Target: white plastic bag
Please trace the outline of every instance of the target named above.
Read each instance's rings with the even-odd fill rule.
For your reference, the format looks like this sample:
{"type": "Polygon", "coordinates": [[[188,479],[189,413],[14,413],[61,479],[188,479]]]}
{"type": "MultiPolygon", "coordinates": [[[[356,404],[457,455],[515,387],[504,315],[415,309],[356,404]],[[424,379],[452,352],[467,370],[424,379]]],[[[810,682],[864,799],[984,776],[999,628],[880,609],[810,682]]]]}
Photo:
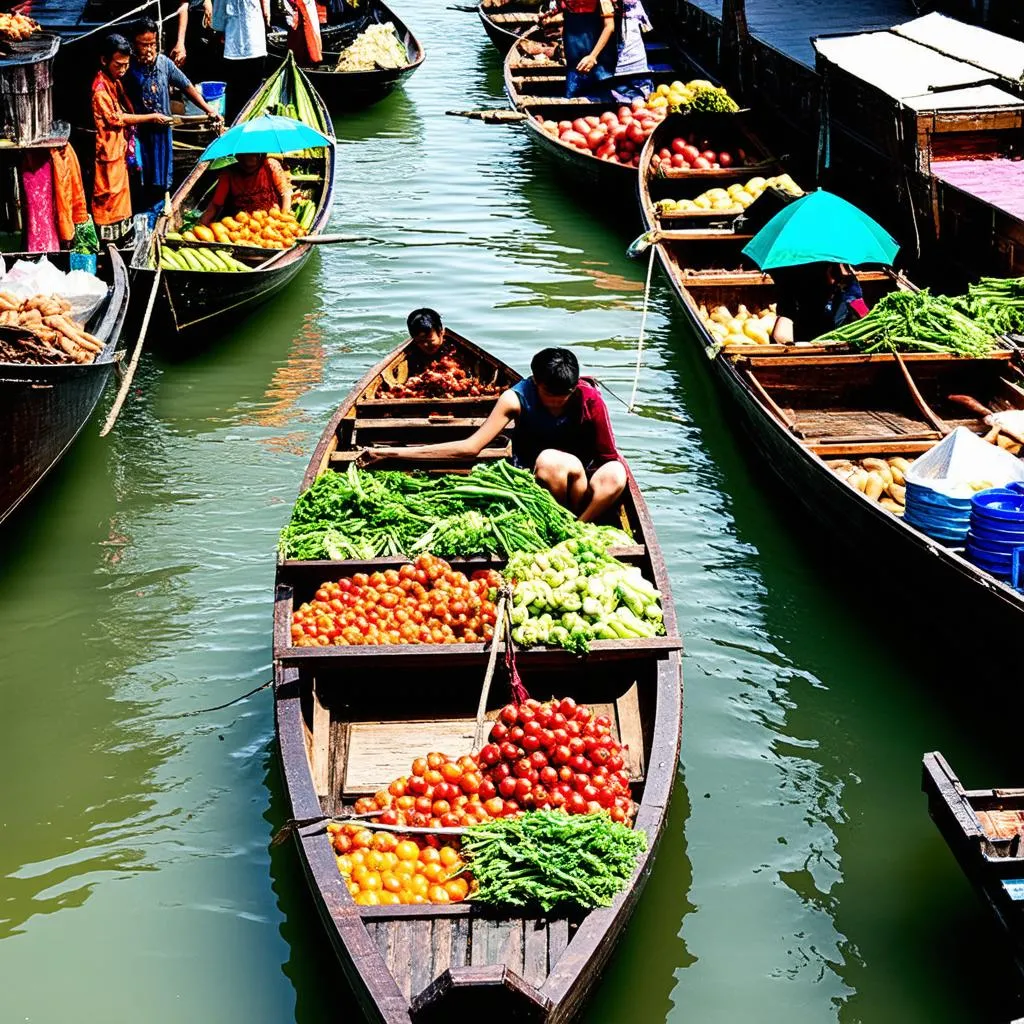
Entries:
{"type": "Polygon", "coordinates": [[[80,270],[72,270],[65,275],[44,256],[37,261],[19,260],[4,274],[0,274],[2,289],[22,300],[40,295],[64,298],[71,306],[71,317],[84,324],[102,303],[107,293],[107,285],[93,274],[80,270]]]}
{"type": "Polygon", "coordinates": [[[915,460],[906,475],[907,482],[926,487],[950,497],[965,498],[971,496],[979,489],[977,485],[983,483],[990,487],[1004,486],[1011,481],[1024,480],[1024,462],[998,446],[987,442],[967,428],[961,426],[954,430],[925,454],[915,460]]]}

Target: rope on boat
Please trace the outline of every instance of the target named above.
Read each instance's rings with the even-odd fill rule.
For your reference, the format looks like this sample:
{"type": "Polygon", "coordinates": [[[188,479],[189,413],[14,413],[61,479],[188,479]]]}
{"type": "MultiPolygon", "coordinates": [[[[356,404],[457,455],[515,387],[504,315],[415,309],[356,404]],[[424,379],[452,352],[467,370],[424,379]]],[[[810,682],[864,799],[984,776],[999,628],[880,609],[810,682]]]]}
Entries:
{"type": "MultiPolygon", "coordinates": [[[[74,37],[71,41],[76,43],[99,32],[110,32],[113,26],[131,18],[153,7],[155,0],[147,0],[144,3],[88,31],[74,37]]],[[[156,4],[158,19],[158,26],[162,27],[162,14],[160,2],[157,0],[156,4]]]]}
{"type": "Polygon", "coordinates": [[[163,716],[157,719],[161,721],[166,720],[172,720],[196,716],[202,714],[223,710],[241,702],[269,687],[273,684],[273,679],[270,679],[244,694],[220,705],[163,716]]]}
{"type": "Polygon", "coordinates": [[[642,365],[643,342],[649,306],[649,301],[656,246],[650,245],[649,258],[644,290],[642,312],[638,338],[636,368],[629,402],[626,410],[630,413],[635,413],[635,404],[639,383],[642,365]]]}
{"type": "Polygon", "coordinates": [[[507,629],[506,608],[512,590],[506,583],[501,589],[495,619],[496,628],[492,638],[491,648],[478,704],[474,737],[474,750],[479,750],[484,743],[486,714],[486,709],[490,688],[497,662],[497,656],[500,639],[504,637],[507,645],[511,643],[511,636],[507,629]]]}

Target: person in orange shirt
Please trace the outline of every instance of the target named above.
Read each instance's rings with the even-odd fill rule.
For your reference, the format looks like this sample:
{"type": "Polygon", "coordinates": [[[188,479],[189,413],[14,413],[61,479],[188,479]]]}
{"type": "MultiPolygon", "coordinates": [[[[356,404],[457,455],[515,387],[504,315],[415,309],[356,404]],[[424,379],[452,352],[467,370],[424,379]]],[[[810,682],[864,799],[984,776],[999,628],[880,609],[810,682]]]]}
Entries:
{"type": "Polygon", "coordinates": [[[131,48],[129,42],[121,35],[113,33],[105,37],[100,47],[100,66],[92,85],[92,111],[96,134],[95,168],[92,207],[93,217],[101,239],[117,243],[130,231],[132,214],[128,166],[130,128],[142,124],[171,124],[171,117],[159,112],[140,114],[135,113],[123,89],[122,80],[130,64],[131,48]]]}
{"type": "Polygon", "coordinates": [[[280,162],[263,154],[238,154],[236,164],[222,170],[211,200],[200,221],[203,225],[208,225],[222,216],[244,211],[249,213],[260,210],[269,210],[276,206],[284,212],[290,211],[292,191],[290,179],[280,162]]]}

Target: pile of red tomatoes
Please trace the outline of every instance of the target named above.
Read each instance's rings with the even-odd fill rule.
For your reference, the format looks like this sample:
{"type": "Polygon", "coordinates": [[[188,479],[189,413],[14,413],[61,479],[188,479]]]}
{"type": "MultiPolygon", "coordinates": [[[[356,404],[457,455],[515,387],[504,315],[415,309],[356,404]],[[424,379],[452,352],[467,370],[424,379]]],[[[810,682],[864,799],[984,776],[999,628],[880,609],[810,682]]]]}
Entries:
{"type": "Polygon", "coordinates": [[[599,115],[591,115],[571,121],[554,122],[537,115],[535,119],[542,131],[554,138],[603,160],[637,168],[643,144],[654,129],[667,116],[664,108],[650,108],[639,97],[629,106],[620,106],[617,111],[607,111],[599,115]]]}
{"type": "Polygon", "coordinates": [[[374,819],[381,824],[420,827],[452,827],[470,825],[535,809],[561,809],[573,815],[606,811],[615,822],[629,823],[634,809],[623,748],[614,738],[610,719],[576,703],[571,697],[542,703],[533,699],[503,707],[485,745],[478,753],[454,760],[436,751],[413,762],[410,775],[397,778],[386,791],[356,801],[355,813],[382,812],[374,819]]]}
{"type": "Polygon", "coordinates": [[[493,635],[497,610],[489,595],[502,581],[495,570],[477,570],[470,579],[436,556],[423,554],[412,564],[370,574],[360,573],[321,585],[312,602],[303,603],[292,615],[291,640],[296,647],[398,644],[449,644],[488,641],[493,635]]]}
{"type": "Polygon", "coordinates": [[[705,170],[742,166],[746,161],[746,153],[740,148],[734,152],[713,150],[706,139],[699,140],[691,132],[688,137],[676,137],[652,156],[650,166],[653,171],[674,169],[683,170],[705,170]]]}

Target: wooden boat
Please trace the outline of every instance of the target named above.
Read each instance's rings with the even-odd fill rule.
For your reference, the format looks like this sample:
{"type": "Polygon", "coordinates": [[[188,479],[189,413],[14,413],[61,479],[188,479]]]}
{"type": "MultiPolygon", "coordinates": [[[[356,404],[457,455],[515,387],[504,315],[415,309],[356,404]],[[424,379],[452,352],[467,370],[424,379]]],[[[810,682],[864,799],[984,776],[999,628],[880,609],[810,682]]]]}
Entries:
{"type": "MultiPolygon", "coordinates": [[[[363,907],[353,903],[322,825],[297,830],[299,853],[323,924],[368,1019],[391,1024],[448,1021],[468,1010],[489,1012],[494,1020],[566,1021],[574,1017],[596,982],[635,906],[652,865],[676,774],[681,726],[681,647],[664,563],[643,497],[632,477],[616,518],[631,531],[636,545],[616,551],[619,558],[639,565],[662,592],[667,636],[626,642],[595,641],[584,659],[560,650],[536,648],[519,652],[519,668],[526,686],[539,694],[567,693],[605,709],[632,753],[637,828],[645,830],[649,844],[629,888],[608,909],[566,914],[496,912],[469,902],[446,905],[363,907]]],[[[276,579],[274,650],[276,727],[284,779],[294,820],[341,812],[384,780],[405,772],[420,749],[469,750],[486,653],[483,644],[308,648],[289,646],[292,609],[325,581],[373,566],[398,565],[403,558],[364,562],[278,562],[276,579]],[[434,698],[414,681],[423,667],[441,671],[446,682],[434,698]],[[373,686],[360,685],[368,670],[373,672],[373,686]]],[[[345,468],[365,445],[416,443],[467,435],[493,407],[494,398],[388,399],[386,381],[416,368],[422,357],[408,341],[391,352],[358,382],[329,422],[302,481],[305,489],[320,475],[345,468]]],[[[515,371],[449,330],[466,367],[503,386],[519,379],[515,371]]],[[[502,458],[508,454],[508,437],[500,436],[480,458],[502,458]]],[[[471,569],[501,564],[483,557],[452,563],[471,569]]],[[[428,463],[392,461],[388,468],[440,469],[428,463]]],[[[495,685],[489,707],[498,708],[504,699],[495,685]]]]}
{"type": "MultiPolygon", "coordinates": [[[[516,110],[526,115],[525,126],[531,141],[569,181],[594,193],[604,200],[630,197],[635,192],[637,173],[635,168],[598,158],[591,153],[565,143],[544,131],[537,119],[554,121],[571,120],[616,109],[623,104],[609,100],[595,101],[586,97],[566,98],[566,68],[553,43],[545,43],[536,28],[517,38],[506,55],[504,70],[505,88],[509,101],[516,110]]],[[[646,41],[651,77],[657,82],[671,80],[677,75],[666,45],[655,41],[646,41]]],[[[632,213],[631,202],[627,210],[632,213]]]]}
{"type": "Polygon", "coordinates": [[[507,55],[510,49],[518,37],[538,25],[539,11],[539,4],[523,0],[482,0],[477,7],[477,13],[488,37],[503,57],[507,55]]]}
{"type": "MultiPolygon", "coordinates": [[[[413,74],[423,62],[425,55],[423,47],[401,18],[381,0],[372,0],[365,11],[360,7],[355,17],[340,24],[326,26],[321,29],[323,56],[322,64],[303,68],[303,72],[331,111],[350,111],[367,107],[383,99],[413,74]],[[342,51],[371,24],[381,24],[391,22],[406,49],[407,63],[401,68],[377,68],[365,71],[338,72],[334,70],[342,51]]],[[[274,31],[267,36],[268,60],[280,61],[288,53],[287,34],[283,31],[274,31]]]]}
{"type": "MultiPolygon", "coordinates": [[[[992,621],[1018,623],[1024,608],[1024,595],[970,563],[959,549],[947,547],[904,522],[902,516],[871,499],[836,474],[844,460],[914,458],[929,450],[951,429],[962,425],[983,436],[990,431],[983,416],[949,397],[967,395],[992,411],[1024,408],[1024,377],[1018,355],[1009,344],[978,360],[928,353],[852,355],[834,346],[807,344],[784,346],[774,344],[720,345],[702,313],[724,305],[735,312],[741,303],[753,312],[769,308],[776,298],[772,277],[746,265],[739,253],[749,234],[741,225],[730,230],[699,228],[664,232],[654,209],[651,174],[640,177],[641,210],[647,230],[655,233],[655,255],[691,328],[690,337],[709,357],[716,376],[738,408],[745,432],[763,461],[818,522],[839,524],[846,540],[876,552],[891,550],[900,561],[902,578],[938,586],[950,608],[967,601],[980,617],[983,606],[992,612],[992,621]]],[[[868,306],[889,290],[914,288],[906,278],[889,270],[858,273],[868,306]]]]}
{"type": "MultiPolygon", "coordinates": [[[[158,303],[152,322],[177,336],[189,330],[198,341],[210,341],[209,329],[246,313],[284,288],[299,272],[312,254],[312,243],[299,243],[286,250],[268,250],[247,246],[228,246],[235,258],[253,268],[251,272],[163,270],[159,284],[158,303]]],[[[217,177],[206,161],[196,166],[172,197],[173,216],[159,224],[148,249],[136,254],[132,267],[137,276],[136,289],[143,296],[148,296],[153,280],[157,244],[162,244],[167,230],[181,230],[186,212],[204,207],[217,177]]],[[[289,54],[278,70],[247,103],[234,123],[240,123],[279,105],[294,103],[299,87],[308,91],[311,125],[333,140],[333,128],[327,109],[289,54]]],[[[333,197],[336,154],[333,146],[304,153],[297,159],[310,170],[292,176],[294,187],[308,189],[317,209],[308,235],[321,234],[330,216],[333,197]]],[[[173,242],[179,248],[189,243],[173,242]]]]}
{"type": "Polygon", "coordinates": [[[1024,972],[1024,829],[1024,792],[1023,788],[966,790],[943,756],[936,751],[925,755],[923,760],[922,787],[928,798],[929,813],[962,869],[1011,940],[1018,967],[1024,972]]]}
{"type": "MultiPolygon", "coordinates": [[[[100,272],[109,285],[107,298],[84,326],[105,345],[93,363],[38,366],[18,363],[0,362],[0,427],[6,440],[0,452],[0,523],[13,512],[70,447],[92,415],[116,361],[116,352],[129,303],[129,285],[126,267],[115,249],[110,247],[108,256],[100,260],[100,272]]],[[[49,259],[63,269],[67,269],[67,255],[63,254],[63,268],[58,255],[48,254],[49,259]]]]}

